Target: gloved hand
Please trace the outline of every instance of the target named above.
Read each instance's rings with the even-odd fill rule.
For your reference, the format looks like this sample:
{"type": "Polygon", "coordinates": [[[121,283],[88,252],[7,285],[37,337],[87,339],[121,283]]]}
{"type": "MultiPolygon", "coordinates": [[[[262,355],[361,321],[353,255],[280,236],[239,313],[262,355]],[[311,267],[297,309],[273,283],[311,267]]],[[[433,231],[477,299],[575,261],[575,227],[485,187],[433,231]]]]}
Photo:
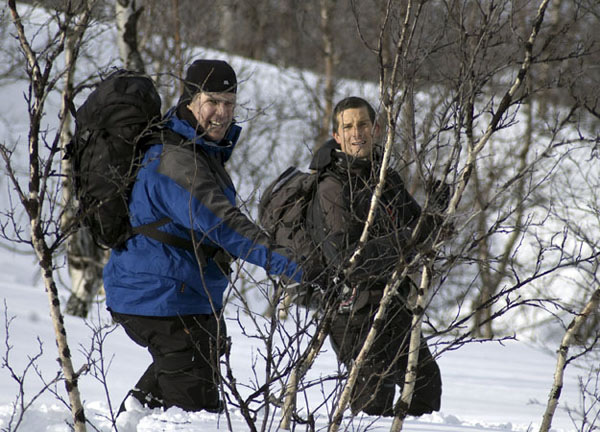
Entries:
{"type": "Polygon", "coordinates": [[[439,180],[435,180],[428,185],[428,192],[430,196],[430,203],[429,208],[432,213],[441,213],[445,211],[450,203],[450,199],[452,195],[452,188],[450,184],[444,183],[439,180]]]}
{"type": "Polygon", "coordinates": [[[325,310],[326,308],[333,307],[337,308],[339,313],[347,313],[351,311],[356,299],[356,290],[349,287],[346,283],[346,279],[338,276],[332,276],[328,271],[322,270],[323,271],[314,270],[307,278],[307,282],[304,282],[297,287],[301,289],[304,294],[295,296],[303,301],[305,306],[315,309],[325,310]]]}
{"type": "Polygon", "coordinates": [[[312,264],[308,269],[303,267],[303,271],[302,284],[313,287],[316,291],[327,291],[329,286],[331,285],[332,276],[330,274],[327,270],[321,266],[312,264]]]}
{"type": "Polygon", "coordinates": [[[311,266],[311,268],[304,270],[301,282],[295,282],[281,276],[280,281],[283,284],[285,292],[282,301],[281,308],[286,315],[289,305],[294,304],[312,309],[319,309],[325,304],[328,293],[328,287],[331,281],[328,273],[317,266],[311,266]]]}

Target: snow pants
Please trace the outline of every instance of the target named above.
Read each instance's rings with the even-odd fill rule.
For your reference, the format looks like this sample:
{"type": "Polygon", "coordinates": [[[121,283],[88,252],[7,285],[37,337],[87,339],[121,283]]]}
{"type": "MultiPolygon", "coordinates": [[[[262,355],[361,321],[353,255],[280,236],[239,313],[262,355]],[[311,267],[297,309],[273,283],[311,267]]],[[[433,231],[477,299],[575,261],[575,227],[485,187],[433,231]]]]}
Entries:
{"type": "Polygon", "coordinates": [[[155,317],[128,315],[112,312],[113,319],[122,326],[129,337],[138,344],[148,349],[153,361],[130,393],[143,404],[151,408],[177,406],[187,411],[198,411],[204,409],[210,411],[220,411],[223,406],[219,396],[219,357],[224,354],[227,342],[225,321],[212,315],[196,315],[172,317],[155,317]]]}
{"type": "MultiPolygon", "coordinates": [[[[351,399],[351,408],[354,413],[362,411],[370,415],[394,416],[395,385],[403,387],[406,370],[412,315],[404,305],[399,301],[393,303],[380,326],[378,335],[361,369],[351,399]]],[[[372,304],[357,311],[337,316],[330,328],[329,336],[339,361],[349,370],[361,350],[373,321],[378,305],[372,304]]],[[[423,339],[420,348],[416,383],[411,403],[407,414],[416,416],[440,410],[442,385],[440,371],[426,343],[423,339]]]]}

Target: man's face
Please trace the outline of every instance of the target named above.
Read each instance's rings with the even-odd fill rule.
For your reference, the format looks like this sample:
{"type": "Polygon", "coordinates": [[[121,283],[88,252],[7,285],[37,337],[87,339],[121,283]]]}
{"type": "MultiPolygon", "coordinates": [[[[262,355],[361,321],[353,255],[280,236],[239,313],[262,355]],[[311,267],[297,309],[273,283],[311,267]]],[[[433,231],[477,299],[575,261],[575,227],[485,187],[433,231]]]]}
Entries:
{"type": "Polygon", "coordinates": [[[374,126],[370,118],[366,107],[350,108],[338,113],[338,130],[333,132],[333,136],[336,142],[340,145],[343,152],[355,157],[371,157],[374,139],[374,135],[378,134],[379,129],[377,124],[374,126]]]}
{"type": "Polygon", "coordinates": [[[217,142],[221,141],[224,137],[233,119],[234,112],[236,101],[236,94],[232,93],[214,93],[202,92],[195,95],[192,101],[187,105],[188,109],[192,112],[200,126],[204,129],[206,138],[212,141],[217,142]]]}

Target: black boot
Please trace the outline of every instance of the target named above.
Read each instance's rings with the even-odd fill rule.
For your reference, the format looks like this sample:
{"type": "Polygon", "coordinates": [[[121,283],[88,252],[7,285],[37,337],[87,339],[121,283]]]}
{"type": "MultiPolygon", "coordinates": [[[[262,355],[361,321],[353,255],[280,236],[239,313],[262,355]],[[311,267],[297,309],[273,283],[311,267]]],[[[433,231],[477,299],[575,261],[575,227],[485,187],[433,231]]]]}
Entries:
{"type": "Polygon", "coordinates": [[[214,407],[205,407],[204,410],[210,413],[216,413],[220,414],[224,412],[225,410],[225,403],[223,400],[219,399],[217,403],[214,407]]]}
{"type": "Polygon", "coordinates": [[[130,396],[138,400],[142,406],[152,409],[164,407],[162,396],[155,373],[154,364],[151,364],[138,381],[133,389],[128,392],[121,404],[117,415],[127,410],[126,409],[125,402],[130,396]]]}
{"type": "Polygon", "coordinates": [[[393,381],[389,379],[382,379],[380,375],[372,367],[364,366],[359,373],[354,389],[351,401],[351,408],[353,413],[356,414],[361,411],[369,415],[380,416],[394,416],[393,405],[395,391],[395,385],[393,381]]]}
{"type": "Polygon", "coordinates": [[[424,402],[417,400],[413,400],[406,414],[417,417],[426,414],[431,414],[434,410],[430,405],[424,402]]]}

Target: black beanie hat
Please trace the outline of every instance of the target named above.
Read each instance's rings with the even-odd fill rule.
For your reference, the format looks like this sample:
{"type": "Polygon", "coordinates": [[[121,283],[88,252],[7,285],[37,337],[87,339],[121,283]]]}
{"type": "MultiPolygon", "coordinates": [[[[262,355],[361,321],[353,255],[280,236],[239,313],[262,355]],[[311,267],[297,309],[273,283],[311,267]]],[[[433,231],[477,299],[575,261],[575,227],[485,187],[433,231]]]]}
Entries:
{"type": "Polygon", "coordinates": [[[237,93],[237,81],[235,72],[231,66],[226,62],[221,60],[196,60],[188,68],[184,83],[184,89],[179,101],[178,105],[190,102],[195,94],[201,91],[207,92],[224,93],[222,92],[237,93]]]}

